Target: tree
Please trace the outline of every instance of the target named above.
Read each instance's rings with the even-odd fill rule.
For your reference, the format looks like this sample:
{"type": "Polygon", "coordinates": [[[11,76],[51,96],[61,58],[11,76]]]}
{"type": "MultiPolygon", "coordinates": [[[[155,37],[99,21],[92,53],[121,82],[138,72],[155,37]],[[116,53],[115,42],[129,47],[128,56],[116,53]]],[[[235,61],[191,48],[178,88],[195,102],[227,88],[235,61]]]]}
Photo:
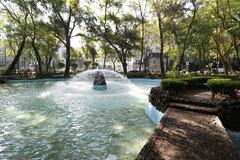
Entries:
{"type": "Polygon", "coordinates": [[[108,44],[104,44],[106,43],[102,44],[101,49],[103,52],[104,54],[105,49],[107,51],[107,55],[110,59],[112,63],[114,72],[116,68],[116,62],[118,58],[118,57],[115,50],[108,44]]]}
{"type": "Polygon", "coordinates": [[[164,67],[163,57],[164,47],[164,32],[163,27],[164,19],[165,19],[167,15],[166,13],[166,9],[164,8],[165,4],[164,6],[164,1],[158,0],[153,0],[153,7],[157,17],[159,33],[160,49],[160,71],[162,76],[166,75],[165,74],[164,67]]]}
{"type": "MultiPolygon", "coordinates": [[[[104,8],[104,20],[102,21],[104,28],[104,34],[106,34],[107,30],[106,26],[107,24],[107,17],[108,9],[109,5],[112,5],[110,4],[114,2],[110,0],[104,0],[104,4],[102,8],[104,8]]],[[[105,39],[104,38],[102,42],[103,46],[104,56],[103,68],[105,68],[106,62],[107,53],[107,49],[106,47],[107,43],[105,39]]]]}
{"type": "Polygon", "coordinates": [[[47,4],[45,0],[42,2],[46,9],[51,10],[50,20],[51,20],[53,35],[57,38],[63,43],[66,49],[66,64],[65,68],[64,77],[69,77],[70,66],[71,60],[71,38],[74,37],[73,32],[77,24],[77,23],[81,23],[81,15],[80,17],[81,12],[78,5],[79,5],[79,1],[77,0],[68,0],[70,1],[62,0],[47,0],[47,4]],[[51,5],[46,5],[49,4],[51,5]]]}
{"type": "Polygon", "coordinates": [[[37,19],[42,12],[38,7],[39,3],[40,5],[39,1],[35,0],[19,0],[17,4],[29,15],[30,19],[30,24],[28,24],[28,30],[29,36],[31,39],[31,45],[35,53],[36,59],[37,59],[38,65],[39,76],[41,76],[42,72],[42,62],[39,50],[40,50],[36,44],[38,33],[37,22],[38,24],[37,19]]]}
{"type": "Polygon", "coordinates": [[[133,55],[133,52],[138,49],[139,49],[138,43],[140,39],[140,38],[137,32],[136,31],[139,24],[139,19],[134,17],[131,15],[123,15],[122,17],[118,17],[114,15],[111,15],[110,19],[113,23],[116,29],[115,31],[113,30],[109,30],[105,37],[108,43],[115,49],[119,59],[122,65],[124,73],[127,74],[127,58],[133,55]]]}
{"type": "Polygon", "coordinates": [[[46,72],[50,72],[49,71],[51,64],[51,63],[56,56],[57,56],[56,53],[60,46],[59,47],[60,42],[52,33],[49,29],[49,24],[48,24],[44,22],[38,22],[37,27],[37,36],[38,38],[36,44],[38,47],[41,54],[40,54],[42,58],[45,62],[45,66],[46,72]]]}
{"type": "Polygon", "coordinates": [[[97,52],[95,48],[94,42],[92,41],[87,41],[87,49],[90,56],[92,60],[92,66],[93,70],[96,66],[95,67],[96,63],[96,60],[97,52]]]}
{"type": "Polygon", "coordinates": [[[133,3],[133,7],[137,10],[137,16],[141,17],[140,18],[141,24],[141,48],[140,46],[141,53],[140,60],[139,71],[141,71],[142,67],[144,54],[145,50],[145,43],[144,45],[145,37],[145,27],[147,12],[148,5],[148,1],[146,0],[137,0],[137,3],[136,1],[134,5],[133,3]]]}
{"type": "MultiPolygon", "coordinates": [[[[10,25],[10,24],[6,27],[10,27],[13,29],[11,33],[8,29],[8,31],[7,34],[14,35],[19,37],[20,42],[18,42],[17,47],[16,53],[12,62],[4,74],[6,75],[10,75],[13,71],[19,59],[22,54],[28,36],[27,33],[27,25],[28,25],[27,21],[29,14],[23,10],[22,9],[21,5],[18,5],[14,6],[15,8],[14,10],[11,5],[13,5],[12,3],[6,0],[4,1],[0,1],[0,5],[1,4],[3,8],[2,10],[8,15],[10,22],[11,22],[15,25],[10,25]],[[20,11],[21,9],[21,13],[20,11]]],[[[13,2],[18,3],[22,3],[19,1],[13,2]]]]}
{"type": "Polygon", "coordinates": [[[216,50],[223,65],[225,74],[228,74],[229,72],[233,72],[233,70],[232,66],[230,62],[230,55],[232,52],[233,47],[235,50],[236,55],[238,58],[238,62],[239,60],[239,52],[238,48],[239,44],[238,40],[239,38],[237,32],[231,29],[233,25],[233,18],[232,20],[233,15],[235,15],[240,8],[240,3],[236,1],[232,1],[232,3],[228,0],[227,1],[219,0],[212,0],[211,3],[207,2],[206,3],[207,6],[209,6],[211,11],[214,18],[215,30],[213,35],[213,39],[216,49],[216,50]]]}
{"type": "Polygon", "coordinates": [[[183,44],[181,52],[180,51],[178,66],[177,71],[177,75],[179,75],[181,70],[183,66],[185,52],[187,48],[189,35],[192,28],[194,24],[195,19],[198,7],[197,4],[196,0],[191,0],[191,3],[193,7],[192,13],[192,17],[190,19],[189,25],[188,25],[186,34],[185,35],[183,40],[183,44]]]}
{"type": "Polygon", "coordinates": [[[232,27],[228,30],[234,33],[234,35],[235,35],[237,36],[233,36],[234,47],[235,49],[236,55],[238,62],[238,69],[240,72],[240,55],[239,51],[240,45],[240,38],[239,40],[240,34],[240,14],[239,12],[237,13],[234,15],[233,15],[232,19],[233,17],[233,22],[232,27]]]}
{"type": "Polygon", "coordinates": [[[124,73],[126,74],[127,72],[127,59],[128,57],[133,55],[133,52],[137,49],[139,49],[138,43],[140,40],[140,38],[137,32],[137,28],[140,24],[140,20],[132,15],[130,14],[122,14],[120,15],[122,7],[121,3],[116,3],[115,1],[114,6],[116,9],[116,13],[112,12],[108,14],[108,25],[102,25],[98,23],[98,19],[96,17],[94,18],[90,18],[87,24],[88,24],[89,32],[93,33],[94,35],[103,39],[113,48],[114,48],[122,65],[124,73]]]}
{"type": "MultiPolygon", "coordinates": [[[[211,55],[210,57],[211,46],[213,46],[211,39],[213,32],[213,22],[211,22],[210,14],[207,11],[207,14],[205,8],[203,8],[198,10],[199,13],[196,17],[195,25],[193,27],[190,34],[189,41],[191,45],[192,49],[194,49],[197,54],[199,62],[200,62],[199,66],[199,70],[203,73],[203,70],[206,65],[208,65],[208,63],[210,59],[211,55]]],[[[209,65],[208,68],[210,71],[211,73],[211,68],[209,65]]]]}

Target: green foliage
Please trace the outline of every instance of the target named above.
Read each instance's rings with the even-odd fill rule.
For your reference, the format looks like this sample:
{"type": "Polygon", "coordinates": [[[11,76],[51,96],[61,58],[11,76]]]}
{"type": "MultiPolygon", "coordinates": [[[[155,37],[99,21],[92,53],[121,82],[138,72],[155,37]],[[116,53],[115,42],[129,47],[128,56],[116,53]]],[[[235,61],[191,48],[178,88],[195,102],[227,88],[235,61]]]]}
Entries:
{"type": "Polygon", "coordinates": [[[207,81],[212,77],[206,77],[202,76],[196,77],[192,77],[188,76],[190,77],[173,78],[170,78],[162,80],[161,82],[161,86],[164,85],[162,88],[165,90],[172,92],[179,92],[183,90],[181,89],[191,89],[195,88],[199,89],[201,88],[205,88],[207,81]]]}
{"type": "Polygon", "coordinates": [[[65,67],[65,64],[61,62],[59,62],[58,65],[59,68],[61,69],[65,67]]]}
{"type": "Polygon", "coordinates": [[[96,68],[99,64],[97,62],[93,62],[95,63],[92,63],[92,68],[96,68]]]}
{"type": "Polygon", "coordinates": [[[237,92],[240,88],[240,82],[239,80],[223,79],[211,79],[207,81],[207,85],[211,90],[213,94],[213,95],[218,94],[224,94],[228,95],[232,97],[236,97],[236,94],[237,92]]]}
{"type": "Polygon", "coordinates": [[[146,74],[144,72],[140,71],[131,71],[127,73],[127,77],[130,78],[144,78],[146,74]]]}
{"type": "Polygon", "coordinates": [[[163,91],[168,91],[170,93],[177,93],[187,88],[188,83],[180,79],[164,79],[162,80],[161,81],[161,89],[165,90],[163,91]]]}
{"type": "Polygon", "coordinates": [[[156,79],[160,79],[161,77],[162,76],[158,73],[148,73],[150,72],[146,73],[142,71],[130,71],[125,75],[129,78],[141,78],[156,79]]]}
{"type": "Polygon", "coordinates": [[[40,78],[53,78],[54,73],[48,72],[42,72],[41,74],[37,74],[37,77],[40,78]]]}
{"type": "Polygon", "coordinates": [[[197,89],[204,87],[210,77],[206,77],[201,76],[197,77],[193,77],[183,78],[180,79],[186,82],[187,82],[188,86],[188,88],[199,88],[197,89]]]}
{"type": "Polygon", "coordinates": [[[79,65],[75,63],[71,63],[71,67],[75,72],[77,70],[78,66],[79,65]]]}
{"type": "Polygon", "coordinates": [[[93,62],[90,60],[85,60],[83,63],[85,67],[86,71],[89,67],[89,65],[93,62]]]}
{"type": "MultiPolygon", "coordinates": [[[[142,37],[141,25],[144,21],[145,30],[144,43],[146,51],[153,48],[163,40],[164,42],[163,53],[167,55],[173,71],[166,74],[167,78],[171,78],[176,77],[174,72],[180,56],[186,46],[184,62],[190,57],[197,60],[190,63],[197,63],[197,69],[203,71],[209,70],[209,72],[213,72],[212,64],[213,58],[223,66],[227,73],[232,70],[240,70],[240,55],[239,51],[240,43],[240,0],[195,0],[197,8],[197,13],[188,38],[185,38],[193,16],[193,10],[192,1],[182,0],[140,0],[136,1],[114,0],[87,1],[71,0],[0,0],[0,14],[2,21],[0,22],[1,38],[7,43],[7,48],[8,56],[15,57],[21,41],[26,38],[26,43],[23,50],[24,56],[27,60],[36,61],[31,43],[35,37],[34,42],[39,52],[41,61],[46,61],[51,62],[52,58],[56,57],[56,51],[60,46],[66,48],[66,58],[70,59],[79,57],[79,53],[72,48],[71,38],[80,36],[94,41],[95,44],[86,45],[80,44],[85,55],[85,60],[91,59],[93,64],[96,58],[106,57],[106,61],[110,57],[117,58],[126,72],[128,58],[134,57],[138,57],[142,37]],[[232,67],[230,62],[234,59],[234,63],[238,65],[239,69],[232,67]],[[158,17],[162,23],[162,28],[159,30],[158,17]],[[159,31],[164,33],[161,39],[160,35],[159,31]],[[145,16],[143,22],[141,16],[145,16]],[[143,15],[139,14],[141,9],[143,15]],[[84,31],[84,33],[75,33],[78,32],[84,31]],[[99,47],[100,42],[103,44],[99,47]],[[187,40],[187,44],[183,43],[187,40]]],[[[129,76],[136,77],[153,76],[151,75],[142,75],[142,73],[130,73],[129,76]]],[[[185,78],[185,76],[180,75],[179,78],[185,78]]],[[[191,82],[196,80],[186,80],[191,82]]],[[[69,66],[71,63],[65,63],[69,66]]]]}
{"type": "Polygon", "coordinates": [[[165,73],[165,78],[174,78],[178,75],[175,74],[177,73],[173,71],[169,71],[165,73]]]}

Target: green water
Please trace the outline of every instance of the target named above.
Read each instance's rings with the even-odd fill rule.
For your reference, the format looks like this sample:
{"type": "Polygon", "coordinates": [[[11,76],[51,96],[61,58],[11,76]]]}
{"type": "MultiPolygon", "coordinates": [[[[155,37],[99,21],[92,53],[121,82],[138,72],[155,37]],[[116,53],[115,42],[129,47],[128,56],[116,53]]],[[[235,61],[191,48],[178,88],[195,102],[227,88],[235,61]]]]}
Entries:
{"type": "Polygon", "coordinates": [[[144,112],[144,108],[148,103],[148,94],[151,87],[159,84],[159,80],[140,80],[134,79],[132,83],[112,82],[108,82],[108,89],[104,91],[96,91],[92,89],[92,83],[84,82],[42,82],[20,83],[5,84],[0,86],[0,160],[9,159],[13,160],[30,159],[74,159],[87,160],[118,159],[123,160],[130,159],[134,159],[147,140],[155,127],[147,117],[144,112]]]}

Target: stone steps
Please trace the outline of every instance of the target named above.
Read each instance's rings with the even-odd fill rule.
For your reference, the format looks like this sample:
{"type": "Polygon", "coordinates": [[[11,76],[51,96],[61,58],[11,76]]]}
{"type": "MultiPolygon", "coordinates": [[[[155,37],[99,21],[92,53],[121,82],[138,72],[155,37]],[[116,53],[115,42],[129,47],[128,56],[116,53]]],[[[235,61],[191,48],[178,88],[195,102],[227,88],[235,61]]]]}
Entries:
{"type": "Polygon", "coordinates": [[[207,107],[198,105],[188,104],[183,103],[171,102],[172,103],[167,103],[166,106],[169,107],[179,109],[188,111],[192,111],[196,112],[209,114],[213,115],[217,115],[218,113],[218,108],[214,107],[207,107]]]}
{"type": "Polygon", "coordinates": [[[216,104],[211,101],[211,100],[203,98],[197,97],[199,98],[194,97],[182,96],[171,96],[169,97],[170,101],[171,102],[184,103],[192,105],[198,105],[206,107],[208,107],[212,108],[216,106],[216,104]]]}

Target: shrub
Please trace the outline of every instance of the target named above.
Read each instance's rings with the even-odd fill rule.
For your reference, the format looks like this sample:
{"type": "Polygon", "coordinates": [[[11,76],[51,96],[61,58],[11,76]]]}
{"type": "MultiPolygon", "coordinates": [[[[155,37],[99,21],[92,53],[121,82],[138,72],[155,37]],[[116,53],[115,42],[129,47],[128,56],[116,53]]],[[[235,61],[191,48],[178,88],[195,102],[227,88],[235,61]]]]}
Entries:
{"type": "Polygon", "coordinates": [[[229,95],[231,97],[235,97],[237,96],[237,92],[240,88],[240,82],[239,80],[223,79],[211,79],[207,81],[207,85],[211,90],[213,95],[213,99],[215,94],[222,94],[229,95]]]}
{"type": "Polygon", "coordinates": [[[162,78],[161,74],[157,73],[153,73],[152,75],[152,73],[148,73],[145,77],[146,78],[154,79],[158,79],[162,78]]]}
{"type": "Polygon", "coordinates": [[[158,73],[148,73],[150,72],[146,73],[142,71],[129,71],[126,76],[129,78],[146,78],[153,79],[157,79],[161,78],[161,75],[158,73]]]}
{"type": "Polygon", "coordinates": [[[74,63],[73,64],[72,62],[71,67],[74,71],[77,70],[78,66],[78,64],[74,63]]]}
{"type": "Polygon", "coordinates": [[[234,79],[238,77],[237,75],[227,75],[219,74],[211,77],[215,77],[215,79],[234,79]]]}
{"type": "Polygon", "coordinates": [[[165,73],[165,77],[168,78],[175,78],[176,76],[176,72],[174,71],[168,71],[165,73]]]}
{"type": "Polygon", "coordinates": [[[170,93],[172,93],[182,91],[182,89],[185,89],[187,87],[188,83],[182,80],[178,79],[163,79],[165,80],[161,80],[161,89],[162,89],[169,92],[170,93]]]}
{"type": "Polygon", "coordinates": [[[195,88],[204,87],[208,80],[209,79],[211,78],[209,77],[191,77],[187,78],[182,78],[180,79],[188,83],[188,87],[191,88],[195,88]]]}
{"type": "Polygon", "coordinates": [[[38,72],[36,77],[39,78],[53,78],[51,77],[55,74],[51,72],[42,72],[40,75],[38,72]]]}
{"type": "Polygon", "coordinates": [[[58,65],[59,68],[61,69],[65,67],[65,64],[63,62],[59,62],[58,65]]]}
{"type": "Polygon", "coordinates": [[[144,78],[145,77],[145,73],[141,71],[131,71],[127,73],[127,77],[130,78],[144,78]]]}

